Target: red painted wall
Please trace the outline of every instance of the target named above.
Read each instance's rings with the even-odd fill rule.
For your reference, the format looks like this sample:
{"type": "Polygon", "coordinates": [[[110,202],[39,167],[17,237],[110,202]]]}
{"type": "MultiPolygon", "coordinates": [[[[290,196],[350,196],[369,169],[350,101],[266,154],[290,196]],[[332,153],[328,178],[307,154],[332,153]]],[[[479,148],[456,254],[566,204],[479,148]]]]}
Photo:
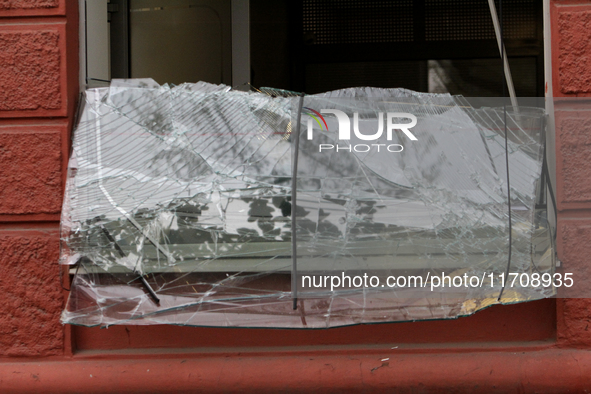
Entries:
{"type": "MultiPolygon", "coordinates": [[[[157,326],[112,327],[106,330],[61,326],[58,319],[67,293],[62,289],[57,261],[59,250],[59,217],[72,123],[78,92],[78,0],[0,0],[0,392],[215,392],[357,392],[361,391],[404,392],[448,392],[452,385],[459,392],[591,392],[591,300],[545,300],[509,306],[495,306],[470,317],[446,321],[369,325],[310,331],[302,330],[223,329],[157,326]]],[[[556,106],[556,141],[559,257],[568,269],[586,271],[591,251],[591,120],[579,113],[556,106]]],[[[553,89],[555,96],[591,96],[591,3],[572,0],[551,1],[553,89]]]]}
{"type": "MultiPolygon", "coordinates": [[[[569,110],[558,104],[555,109],[557,175],[558,232],[557,236],[559,257],[564,263],[565,269],[582,278],[589,278],[589,268],[591,260],[591,159],[591,120],[588,113],[569,110]]],[[[551,10],[553,87],[555,97],[591,97],[591,3],[582,1],[553,1],[551,10]]],[[[591,299],[563,299],[557,301],[557,345],[561,347],[574,347],[588,350],[591,346],[591,299]]]]}
{"type": "MultiPolygon", "coordinates": [[[[0,357],[34,357],[63,356],[70,351],[69,342],[65,341],[66,331],[59,321],[59,315],[64,303],[64,296],[59,279],[59,268],[56,263],[59,253],[59,219],[69,147],[70,132],[78,91],[78,13],[76,0],[1,0],[0,5],[0,289],[2,296],[0,303],[0,357]]],[[[5,371],[0,361],[0,381],[4,377],[5,371]]]]}

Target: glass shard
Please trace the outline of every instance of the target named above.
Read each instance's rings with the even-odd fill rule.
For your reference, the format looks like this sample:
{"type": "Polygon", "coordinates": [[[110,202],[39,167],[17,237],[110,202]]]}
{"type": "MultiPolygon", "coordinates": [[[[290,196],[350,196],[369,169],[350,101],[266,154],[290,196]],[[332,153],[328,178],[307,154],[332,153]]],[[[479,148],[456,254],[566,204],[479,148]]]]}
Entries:
{"type": "Polygon", "coordinates": [[[510,303],[553,296],[555,288],[528,285],[510,288],[501,284],[511,255],[510,273],[554,273],[554,263],[541,180],[544,132],[544,110],[531,108],[473,106],[467,98],[445,95],[417,93],[402,89],[353,88],[309,96],[273,89],[247,93],[204,83],[161,86],[150,80],[114,81],[109,88],[89,89],[74,136],[62,218],[62,264],[72,266],[71,293],[61,321],[85,326],[123,324],[168,324],[251,327],[329,327],[356,323],[448,318],[469,314],[497,302],[510,303]],[[507,186],[507,161],[509,165],[510,209],[507,186]],[[294,205],[292,189],[298,190],[294,205]],[[292,218],[297,232],[292,235],[292,218]]]}

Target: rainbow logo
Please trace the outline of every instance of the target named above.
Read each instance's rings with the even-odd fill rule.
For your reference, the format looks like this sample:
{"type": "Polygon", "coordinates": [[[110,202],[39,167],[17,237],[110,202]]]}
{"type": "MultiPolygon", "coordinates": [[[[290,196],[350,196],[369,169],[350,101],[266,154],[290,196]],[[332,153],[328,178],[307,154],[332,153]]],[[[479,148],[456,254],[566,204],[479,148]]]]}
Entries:
{"type": "Polygon", "coordinates": [[[317,122],[321,129],[321,130],[325,130],[324,129],[319,119],[320,118],[325,125],[327,132],[328,130],[327,124],[323,116],[317,111],[313,109],[306,107],[303,108],[305,109],[304,113],[310,116],[317,122]]]}

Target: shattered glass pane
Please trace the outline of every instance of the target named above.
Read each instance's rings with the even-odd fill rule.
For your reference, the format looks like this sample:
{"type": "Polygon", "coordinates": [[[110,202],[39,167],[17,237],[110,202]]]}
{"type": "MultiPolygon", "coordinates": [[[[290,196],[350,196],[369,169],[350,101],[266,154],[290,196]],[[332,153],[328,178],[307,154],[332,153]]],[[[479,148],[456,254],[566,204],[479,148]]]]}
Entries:
{"type": "Polygon", "coordinates": [[[74,273],[69,300],[61,321],[85,326],[120,324],[168,324],[257,327],[329,327],[356,323],[448,318],[469,314],[497,302],[517,302],[553,296],[554,287],[523,286],[504,289],[499,278],[505,274],[510,256],[513,273],[554,273],[554,263],[541,182],[544,130],[544,110],[533,108],[475,108],[462,97],[417,93],[401,89],[354,88],[306,97],[269,88],[258,92],[243,92],[204,83],[161,86],[150,80],[122,80],[112,82],[111,87],[88,90],[74,138],[62,218],[62,264],[69,265],[74,273]],[[509,163],[511,202],[509,211],[506,159],[509,163]],[[342,283],[350,276],[353,282],[366,276],[363,286],[342,283]],[[451,286],[434,286],[447,276],[451,286]],[[476,287],[468,284],[471,278],[481,279],[476,287]],[[465,278],[462,286],[452,285],[457,278],[465,278]],[[508,133],[508,156],[505,149],[505,129],[508,133]]]}
{"type": "MultiPolygon", "coordinates": [[[[297,257],[297,298],[330,298],[334,304],[343,300],[343,294],[360,292],[354,280],[363,278],[364,306],[375,297],[388,305],[402,307],[385,320],[407,320],[443,318],[465,313],[496,301],[503,287],[499,278],[505,274],[509,256],[506,163],[504,132],[506,122],[508,132],[512,231],[511,272],[552,272],[547,224],[541,225],[536,206],[543,150],[543,110],[532,108],[509,109],[505,120],[503,108],[473,109],[465,99],[397,91],[349,89],[354,98],[342,99],[348,91],[340,91],[332,95],[304,97],[303,109],[321,109],[327,124],[316,123],[311,111],[301,119],[309,124],[300,130],[297,181],[296,225],[297,257]],[[396,124],[409,124],[402,114],[414,115],[416,123],[408,134],[399,130],[388,135],[389,114],[398,114],[396,124]],[[338,134],[343,129],[351,131],[345,140],[338,134]],[[350,125],[340,124],[339,116],[348,121],[350,125]],[[441,287],[442,281],[450,281],[451,286],[441,287]],[[341,296],[332,300],[336,288],[341,296]],[[388,278],[398,286],[388,287],[388,278]]],[[[503,302],[535,299],[553,295],[553,289],[525,286],[503,291],[503,302]]],[[[346,314],[361,321],[366,321],[367,307],[346,310],[346,314]]]]}

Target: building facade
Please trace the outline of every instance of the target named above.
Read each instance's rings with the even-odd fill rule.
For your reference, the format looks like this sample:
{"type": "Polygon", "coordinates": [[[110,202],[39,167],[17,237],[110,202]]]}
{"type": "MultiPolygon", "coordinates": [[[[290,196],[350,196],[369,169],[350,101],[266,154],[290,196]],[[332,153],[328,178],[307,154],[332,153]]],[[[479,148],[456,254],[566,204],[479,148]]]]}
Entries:
{"type": "MultiPolygon", "coordinates": [[[[551,299],[506,306],[496,306],[466,318],[444,321],[351,326],[326,330],[290,330],[207,328],[163,326],[119,326],[106,329],[64,326],[59,322],[68,288],[67,274],[59,268],[59,221],[72,130],[79,93],[80,58],[79,41],[79,11],[77,0],[0,0],[0,295],[0,392],[80,393],[85,392],[359,392],[448,392],[451,386],[459,392],[591,392],[591,299],[551,299]]],[[[586,270],[591,253],[591,118],[580,112],[554,107],[555,135],[558,257],[567,268],[586,270]]],[[[548,94],[555,97],[591,97],[591,3],[581,0],[550,0],[547,6],[550,36],[546,45],[547,70],[551,72],[551,84],[545,85],[548,94]]]]}

